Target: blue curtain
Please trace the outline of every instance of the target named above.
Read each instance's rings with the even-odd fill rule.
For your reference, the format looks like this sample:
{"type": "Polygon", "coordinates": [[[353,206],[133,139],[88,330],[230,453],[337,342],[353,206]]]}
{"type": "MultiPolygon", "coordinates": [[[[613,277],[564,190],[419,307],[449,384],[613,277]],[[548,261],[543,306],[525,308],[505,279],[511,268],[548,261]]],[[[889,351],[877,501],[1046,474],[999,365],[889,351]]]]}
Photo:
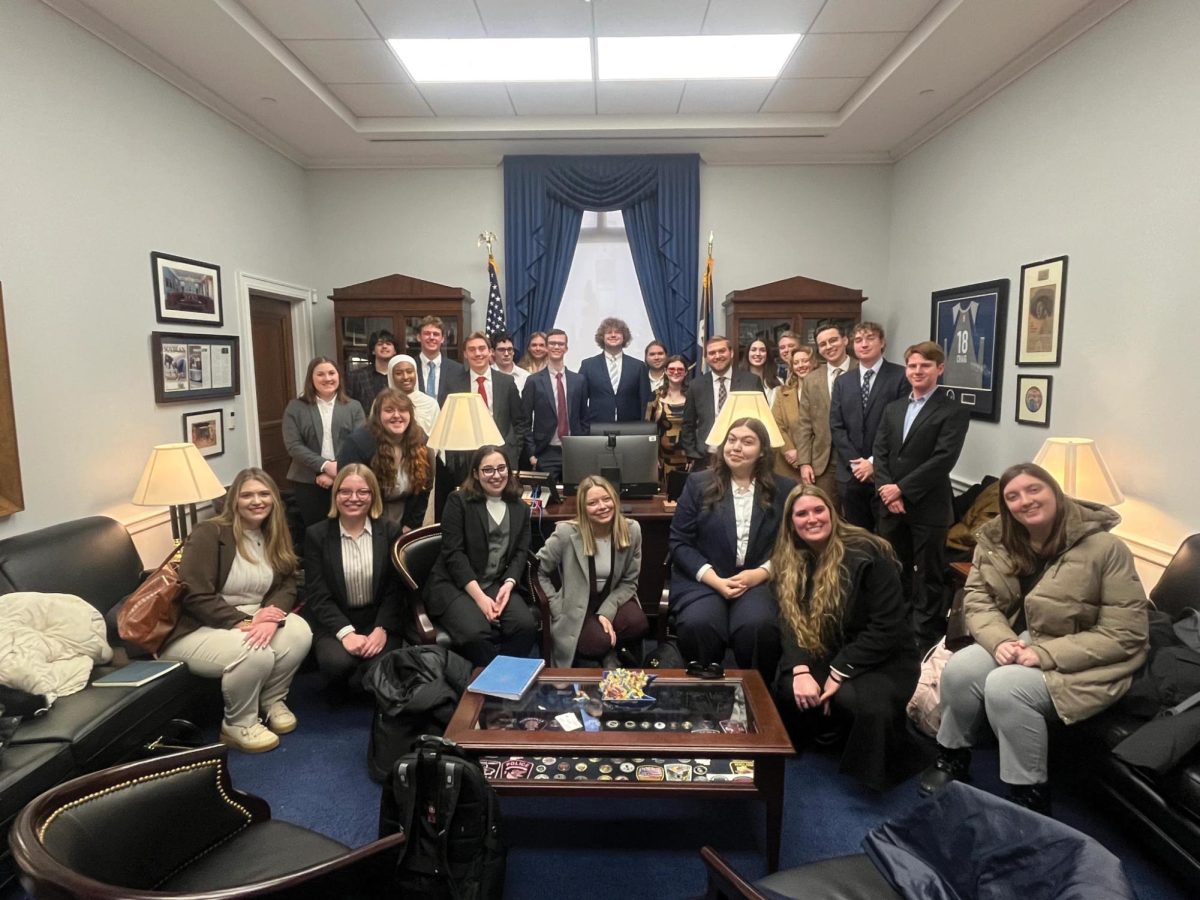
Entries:
{"type": "Polygon", "coordinates": [[[695,344],[699,225],[699,156],[690,156],[506,157],[504,163],[506,284],[508,301],[507,322],[519,347],[533,331],[544,331],[553,326],[569,272],[584,210],[622,210],[635,268],[654,334],[674,353],[690,352],[695,344]]]}

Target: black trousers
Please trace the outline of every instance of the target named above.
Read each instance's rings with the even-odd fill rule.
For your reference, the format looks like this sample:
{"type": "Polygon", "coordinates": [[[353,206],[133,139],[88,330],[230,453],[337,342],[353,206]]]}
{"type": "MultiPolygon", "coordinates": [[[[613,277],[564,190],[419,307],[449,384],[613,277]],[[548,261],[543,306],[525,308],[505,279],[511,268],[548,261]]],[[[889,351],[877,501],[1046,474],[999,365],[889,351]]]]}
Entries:
{"type": "Polygon", "coordinates": [[[863,483],[852,478],[846,481],[838,481],[838,495],[843,518],[852,524],[874,532],[877,528],[877,511],[879,504],[874,482],[863,483]]]}
{"type": "MultiPolygon", "coordinates": [[[[485,666],[499,654],[524,658],[529,656],[537,637],[537,622],[527,600],[519,590],[515,589],[496,623],[489,622],[471,597],[464,592],[457,592],[444,611],[434,618],[435,624],[450,635],[453,649],[477,666],[485,666]]],[[[484,590],[490,597],[495,595],[496,585],[483,585],[484,590]]]]}
{"type": "MultiPolygon", "coordinates": [[[[326,632],[315,635],[313,650],[319,670],[329,683],[335,685],[347,685],[353,689],[361,689],[361,675],[366,666],[383,655],[402,646],[404,640],[398,635],[389,634],[382,651],[375,657],[365,659],[348,653],[339,640],[332,634],[326,632]]],[[[359,633],[369,633],[369,630],[359,633]]]]}
{"type": "Polygon", "coordinates": [[[911,608],[914,634],[922,646],[930,645],[945,635],[949,605],[945,575],[945,546],[947,526],[911,523],[905,515],[897,515],[884,511],[879,520],[879,535],[891,543],[902,566],[902,588],[911,608]]]}
{"type": "Polygon", "coordinates": [[[329,488],[323,488],[315,484],[304,483],[291,481],[290,485],[305,529],[325,519],[328,515],[331,504],[331,492],[329,488]]]}

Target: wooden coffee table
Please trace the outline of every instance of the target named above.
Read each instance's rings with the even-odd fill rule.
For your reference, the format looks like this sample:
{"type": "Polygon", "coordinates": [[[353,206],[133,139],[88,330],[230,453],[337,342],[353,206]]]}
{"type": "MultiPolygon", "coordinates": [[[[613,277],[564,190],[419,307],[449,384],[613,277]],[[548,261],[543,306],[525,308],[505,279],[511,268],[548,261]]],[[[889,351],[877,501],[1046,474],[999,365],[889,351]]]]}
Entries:
{"type": "Polygon", "coordinates": [[[494,788],[503,795],[647,796],[702,796],[714,798],[738,798],[755,793],[766,806],[767,860],[771,871],[778,869],[783,808],[784,761],[795,752],[759,672],[750,670],[729,670],[723,680],[689,678],[683,670],[660,670],[646,692],[656,698],[654,705],[644,710],[613,708],[599,702],[600,669],[544,669],[519,701],[508,701],[466,692],[444,736],[479,757],[494,788]],[[564,731],[556,716],[570,713],[586,727],[564,731]],[[577,689],[589,699],[578,699],[577,689]]]}

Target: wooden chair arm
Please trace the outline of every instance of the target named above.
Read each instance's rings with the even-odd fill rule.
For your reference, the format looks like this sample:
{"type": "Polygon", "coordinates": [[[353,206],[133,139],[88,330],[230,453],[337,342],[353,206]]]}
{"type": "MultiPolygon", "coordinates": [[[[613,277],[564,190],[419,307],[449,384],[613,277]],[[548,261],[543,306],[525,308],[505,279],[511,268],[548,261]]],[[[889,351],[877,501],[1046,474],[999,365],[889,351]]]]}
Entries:
{"type": "Polygon", "coordinates": [[[706,845],[701,848],[700,853],[707,869],[708,881],[706,900],[735,900],[735,898],[748,898],[748,900],[766,900],[766,896],[744,879],[712,848],[706,845]]]}

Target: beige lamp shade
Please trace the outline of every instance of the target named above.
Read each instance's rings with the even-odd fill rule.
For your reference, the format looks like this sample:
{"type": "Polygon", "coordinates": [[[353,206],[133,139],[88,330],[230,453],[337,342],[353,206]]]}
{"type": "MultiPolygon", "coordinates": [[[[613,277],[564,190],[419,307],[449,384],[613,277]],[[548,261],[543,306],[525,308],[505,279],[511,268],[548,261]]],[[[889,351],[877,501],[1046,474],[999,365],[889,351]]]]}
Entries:
{"type": "Polygon", "coordinates": [[[172,506],[197,503],[223,495],[226,490],[195,446],[191,442],[159,445],[154,447],[132,498],[132,503],[149,506],[172,506]]]}
{"type": "Polygon", "coordinates": [[[491,414],[480,395],[476,393],[465,392],[449,394],[431,429],[427,445],[437,450],[458,451],[473,451],[484,445],[504,445],[504,440],[491,414]]]}
{"type": "Polygon", "coordinates": [[[1065,494],[1076,499],[1087,500],[1111,506],[1124,502],[1124,497],[1098,449],[1094,440],[1085,438],[1063,438],[1053,437],[1046,440],[1033,461],[1047,470],[1059,483],[1065,494]]]}
{"type": "Polygon", "coordinates": [[[732,423],[740,418],[754,418],[760,420],[767,430],[771,448],[778,448],[784,446],[784,439],[776,423],[765,396],[761,391],[736,391],[730,392],[711,430],[705,440],[709,446],[718,446],[723,443],[732,423]]]}

